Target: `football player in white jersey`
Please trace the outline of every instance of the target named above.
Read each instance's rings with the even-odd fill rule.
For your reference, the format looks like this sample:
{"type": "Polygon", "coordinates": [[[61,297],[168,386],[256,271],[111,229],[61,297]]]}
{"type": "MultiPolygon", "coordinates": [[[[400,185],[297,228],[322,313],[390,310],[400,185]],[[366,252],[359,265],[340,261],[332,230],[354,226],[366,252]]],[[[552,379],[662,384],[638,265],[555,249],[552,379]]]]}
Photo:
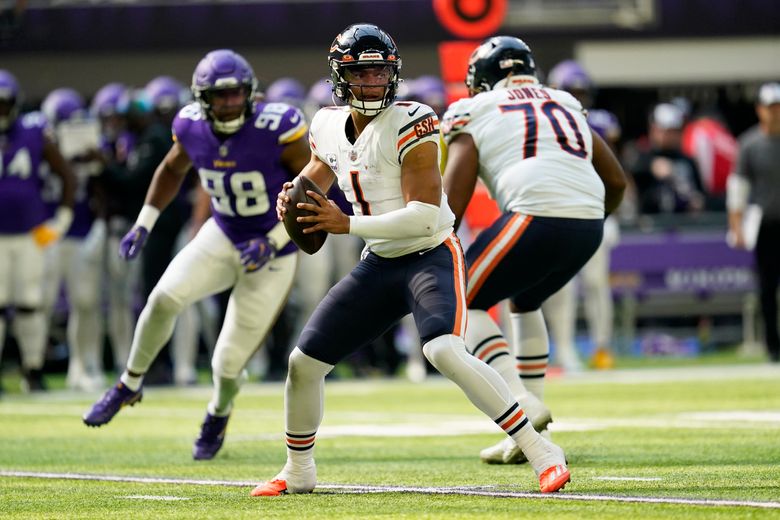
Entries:
{"type": "MultiPolygon", "coordinates": [[[[409,312],[413,313],[425,355],[437,369],[461,387],[471,401],[521,446],[539,478],[541,492],[555,492],[570,480],[562,449],[538,435],[501,377],[486,364],[469,355],[465,347],[465,266],[462,250],[453,230],[454,217],[442,189],[438,160],[438,119],[430,107],[416,102],[393,102],[399,81],[400,57],[393,38],[374,24],[352,24],[335,38],[328,57],[334,92],[347,106],[322,108],[312,120],[310,135],[312,153],[310,162],[301,172],[326,192],[335,179],[356,213],[350,218],[335,205],[311,191],[307,192],[321,205],[299,203],[298,207],[316,212],[314,216],[298,217],[299,222],[314,223],[306,232],[322,230],[330,233],[359,235],[366,243],[363,258],[352,272],[333,287],[314,312],[290,356],[285,395],[287,463],[274,479],[258,486],[251,495],[262,496],[311,492],[317,483],[313,454],[316,434],[323,416],[324,378],[339,361],[379,335],[409,312]]],[[[282,219],[291,183],[279,195],[277,210],[282,219]]]]}
{"type": "MultiPolygon", "coordinates": [[[[443,119],[443,134],[449,150],[443,186],[459,223],[472,194],[478,177],[482,179],[503,214],[493,225],[480,234],[466,252],[469,276],[467,295],[469,325],[466,340],[469,351],[499,372],[509,384],[515,397],[528,410],[530,418],[541,429],[551,420],[549,411],[541,402],[543,381],[550,346],[540,307],[543,301],[566,284],[590,258],[601,242],[604,216],[619,205],[626,183],[625,174],[605,142],[591,131],[580,103],[568,93],[538,84],[532,52],[521,39],[500,35],[487,40],[471,54],[466,81],[471,97],[452,103],[443,119]],[[488,316],[487,309],[509,297],[513,332],[513,356],[497,324],[488,316]]],[[[513,463],[524,457],[511,440],[505,440],[491,449],[483,450],[482,459],[488,462],[505,462],[510,455],[513,463]]]]}

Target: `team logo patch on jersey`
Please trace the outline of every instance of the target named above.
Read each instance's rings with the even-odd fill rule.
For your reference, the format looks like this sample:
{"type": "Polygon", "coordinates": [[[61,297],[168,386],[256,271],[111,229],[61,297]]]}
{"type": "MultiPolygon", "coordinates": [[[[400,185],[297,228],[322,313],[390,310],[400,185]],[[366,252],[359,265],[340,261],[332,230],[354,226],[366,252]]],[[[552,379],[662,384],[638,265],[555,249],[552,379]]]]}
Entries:
{"type": "Polygon", "coordinates": [[[399,161],[407,149],[411,148],[423,139],[429,138],[439,134],[439,123],[438,119],[433,112],[426,112],[402,127],[399,132],[399,139],[397,143],[397,147],[399,154],[399,161]]]}
{"type": "Polygon", "coordinates": [[[337,173],[338,171],[338,162],[336,154],[326,154],[326,159],[329,166],[333,171],[337,173]]]}
{"type": "Polygon", "coordinates": [[[357,161],[358,156],[357,151],[353,150],[351,150],[349,154],[349,157],[350,161],[354,162],[357,161]]]}

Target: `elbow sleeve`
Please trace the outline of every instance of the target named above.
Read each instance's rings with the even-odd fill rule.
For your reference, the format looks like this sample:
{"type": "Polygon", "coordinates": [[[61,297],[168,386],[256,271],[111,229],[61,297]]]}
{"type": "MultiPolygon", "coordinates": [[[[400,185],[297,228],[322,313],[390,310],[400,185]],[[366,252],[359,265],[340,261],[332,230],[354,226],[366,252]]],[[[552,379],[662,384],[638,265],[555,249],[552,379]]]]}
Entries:
{"type": "Polygon", "coordinates": [[[350,216],[350,234],[363,238],[396,239],[433,236],[437,230],[440,210],[439,206],[417,201],[410,201],[405,207],[382,215],[350,216]]]}

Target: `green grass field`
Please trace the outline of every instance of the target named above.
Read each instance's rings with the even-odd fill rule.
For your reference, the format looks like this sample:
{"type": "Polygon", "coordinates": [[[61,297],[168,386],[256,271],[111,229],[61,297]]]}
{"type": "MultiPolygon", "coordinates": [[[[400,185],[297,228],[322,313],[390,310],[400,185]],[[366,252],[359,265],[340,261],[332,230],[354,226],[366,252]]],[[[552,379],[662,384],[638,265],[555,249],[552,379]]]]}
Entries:
{"type": "Polygon", "coordinates": [[[559,495],[543,497],[529,466],[489,466],[479,462],[478,451],[500,439],[497,427],[481,416],[451,382],[435,377],[420,385],[400,380],[359,380],[327,382],[325,420],[318,436],[316,455],[320,485],[313,494],[260,499],[248,496],[253,484],[273,477],[284,463],[282,384],[249,384],[239,396],[223,451],[211,462],[194,462],[189,453],[211,391],[207,386],[191,389],[148,388],[142,404],[122,411],[110,424],[97,430],[84,427],[79,417],[97,396],[62,391],[36,395],[5,394],[0,402],[0,518],[447,518],[780,518],[780,368],[763,365],[716,365],[622,370],[551,379],[545,397],[554,413],[553,437],[567,452],[573,481],[559,495]]]}

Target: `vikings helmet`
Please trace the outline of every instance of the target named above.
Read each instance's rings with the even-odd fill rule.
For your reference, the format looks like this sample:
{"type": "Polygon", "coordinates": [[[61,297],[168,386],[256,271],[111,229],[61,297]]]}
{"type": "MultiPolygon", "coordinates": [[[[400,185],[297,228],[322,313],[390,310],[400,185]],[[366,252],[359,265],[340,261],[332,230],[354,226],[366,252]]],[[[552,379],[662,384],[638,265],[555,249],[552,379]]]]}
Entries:
{"type": "Polygon", "coordinates": [[[601,109],[589,109],[587,116],[587,121],[591,128],[604,139],[609,142],[617,141],[621,135],[621,127],[616,116],[612,112],[601,109]]]}
{"type": "Polygon", "coordinates": [[[335,96],[364,115],[375,116],[390,105],[396,97],[401,66],[401,58],[395,43],[390,36],[376,25],[366,23],[352,24],[342,31],[334,40],[329,51],[328,60],[335,96]],[[346,78],[345,73],[348,68],[363,66],[388,66],[391,70],[391,76],[385,88],[385,94],[381,100],[365,101],[358,99],[350,90],[350,86],[363,86],[358,84],[351,84],[346,78]]]}
{"type": "Polygon", "coordinates": [[[531,50],[528,45],[519,38],[508,36],[497,36],[488,39],[473,51],[469,60],[467,75],[465,82],[467,86],[472,93],[486,92],[506,85],[510,76],[524,76],[536,81],[536,67],[531,50]]]}
{"type": "Polygon", "coordinates": [[[559,63],[550,70],[548,77],[548,84],[554,88],[567,91],[576,90],[586,91],[591,89],[593,85],[591,78],[583,68],[575,60],[566,60],[559,63]]]}
{"type": "Polygon", "coordinates": [[[86,106],[83,98],[78,92],[71,88],[59,88],[50,92],[43,101],[41,106],[41,110],[51,124],[54,125],[72,118],[79,118],[84,116],[86,106]]]}
{"type": "Polygon", "coordinates": [[[282,102],[297,106],[301,106],[306,98],[306,90],[303,84],[294,78],[288,77],[284,77],[278,79],[269,85],[265,92],[265,100],[269,102],[282,102]]]}
{"type": "Polygon", "coordinates": [[[99,89],[93,98],[90,107],[90,111],[93,116],[98,117],[105,117],[117,114],[117,110],[118,102],[128,88],[120,83],[109,83],[99,89]]]}
{"type": "Polygon", "coordinates": [[[328,106],[336,104],[341,104],[341,100],[335,100],[333,93],[333,87],[330,81],[325,78],[321,78],[310,87],[307,96],[307,102],[320,107],[328,106]]]}
{"type": "Polygon", "coordinates": [[[161,112],[170,112],[175,111],[182,107],[186,103],[189,96],[186,87],[181,83],[175,79],[169,76],[158,76],[150,81],[144,88],[154,108],[161,112]]]}
{"type": "Polygon", "coordinates": [[[7,114],[0,114],[0,132],[5,132],[11,127],[18,116],[21,104],[21,93],[19,85],[15,77],[8,71],[0,69],[0,102],[6,103],[11,106],[7,114]]]}
{"type": "Polygon", "coordinates": [[[411,83],[409,97],[433,108],[435,112],[442,113],[446,107],[447,95],[446,89],[442,80],[435,76],[425,75],[417,78],[411,83]]]}
{"type": "Polygon", "coordinates": [[[233,134],[241,128],[246,118],[252,114],[254,109],[254,103],[257,87],[257,80],[251,66],[242,56],[229,49],[222,49],[209,52],[198,64],[193,74],[191,90],[195,99],[200,105],[204,115],[216,132],[223,134],[233,134]],[[220,121],[215,118],[211,108],[212,94],[218,90],[235,88],[244,87],[246,96],[244,113],[239,117],[230,121],[220,121]]]}

